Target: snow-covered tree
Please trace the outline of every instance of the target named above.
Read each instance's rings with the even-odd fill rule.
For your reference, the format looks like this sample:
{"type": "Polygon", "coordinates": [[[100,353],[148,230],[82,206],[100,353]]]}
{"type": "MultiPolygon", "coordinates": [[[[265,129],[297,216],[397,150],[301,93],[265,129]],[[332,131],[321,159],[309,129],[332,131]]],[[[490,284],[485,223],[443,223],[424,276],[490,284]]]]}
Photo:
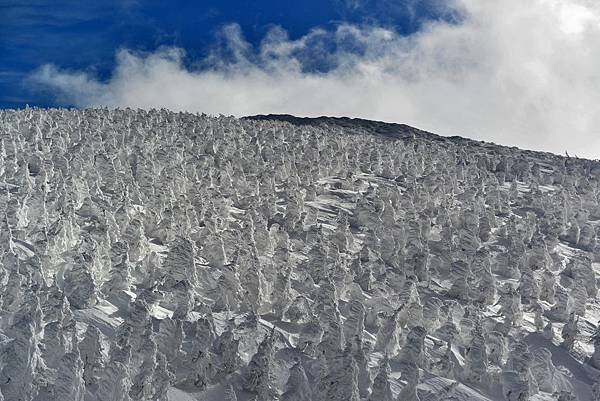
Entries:
{"type": "Polygon", "coordinates": [[[405,372],[407,368],[410,369],[413,364],[417,366],[424,366],[425,337],[427,333],[425,329],[421,326],[415,326],[409,330],[406,336],[406,340],[400,350],[399,354],[393,358],[394,361],[400,363],[401,367],[400,368],[401,372],[405,372]]]}
{"type": "Polygon", "coordinates": [[[218,371],[222,374],[228,374],[234,372],[239,367],[240,359],[238,351],[239,347],[239,340],[235,338],[231,327],[229,327],[215,340],[214,347],[214,354],[219,356],[220,362],[218,366],[218,371]]]}
{"type": "Polygon", "coordinates": [[[214,311],[236,311],[239,309],[240,297],[242,290],[240,280],[236,271],[230,267],[225,267],[218,280],[214,289],[213,289],[215,301],[213,308],[214,311]]]}
{"type": "Polygon", "coordinates": [[[523,316],[522,298],[518,291],[508,284],[505,288],[506,292],[501,296],[500,305],[501,303],[501,313],[506,316],[505,324],[512,325],[517,325],[521,323],[523,316]]]}
{"type": "Polygon", "coordinates": [[[231,384],[228,384],[225,389],[223,397],[223,401],[237,401],[238,399],[235,390],[231,384]]]}
{"type": "Polygon", "coordinates": [[[319,378],[316,390],[317,396],[316,400],[321,401],[359,401],[360,399],[358,384],[358,369],[348,347],[327,361],[327,365],[323,376],[319,378]]]}
{"type": "Polygon", "coordinates": [[[280,397],[280,401],[308,401],[312,400],[312,391],[308,379],[301,361],[297,361],[290,369],[289,374],[284,393],[280,397]]]}
{"type": "Polygon", "coordinates": [[[58,401],[63,400],[83,401],[85,394],[85,384],[83,378],[83,363],[78,352],[69,352],[63,356],[59,362],[56,381],[54,384],[54,399],[58,401]]]}
{"type": "Polygon", "coordinates": [[[96,392],[97,401],[131,401],[129,394],[131,384],[128,367],[120,362],[112,362],[107,364],[102,372],[98,381],[98,386],[96,392]]]}
{"type": "Polygon", "coordinates": [[[369,361],[368,355],[370,350],[365,345],[360,335],[356,335],[351,339],[349,339],[351,352],[358,370],[358,384],[360,398],[365,398],[368,396],[371,385],[371,377],[370,370],[368,365],[369,361]]]}
{"type": "Polygon", "coordinates": [[[181,349],[183,338],[183,329],[181,320],[172,319],[168,317],[160,321],[159,331],[156,337],[156,341],[159,351],[163,353],[168,360],[169,364],[173,366],[180,361],[181,353],[182,353],[181,349]]]}
{"type": "Polygon", "coordinates": [[[409,364],[402,374],[401,379],[405,380],[406,383],[400,392],[397,399],[399,401],[420,401],[417,391],[417,386],[419,382],[419,369],[416,364],[409,364]]]}
{"type": "Polygon", "coordinates": [[[534,324],[538,332],[542,331],[544,327],[543,310],[544,312],[543,308],[539,302],[537,302],[533,305],[534,313],[534,324]]]}
{"type": "Polygon", "coordinates": [[[554,336],[554,332],[553,325],[552,321],[549,321],[544,328],[542,332],[542,333],[544,337],[545,338],[551,341],[553,340],[554,336]]]}
{"type": "Polygon", "coordinates": [[[473,331],[472,340],[466,349],[465,378],[467,382],[478,384],[486,380],[487,372],[488,359],[486,347],[486,342],[480,324],[477,324],[473,331]]]}
{"type": "Polygon", "coordinates": [[[511,395],[506,399],[510,400],[520,400],[518,397],[531,396],[538,392],[537,383],[531,371],[531,367],[533,362],[533,356],[525,342],[521,341],[516,341],[512,346],[509,352],[508,359],[502,373],[504,387],[512,391],[511,395]]]}
{"type": "Polygon", "coordinates": [[[597,382],[593,384],[592,389],[592,401],[599,401],[600,399],[600,382],[597,382]]]}
{"type": "Polygon", "coordinates": [[[529,305],[535,303],[539,299],[540,291],[538,283],[534,273],[531,269],[525,267],[522,271],[519,288],[522,304],[529,305]]]}
{"type": "Polygon", "coordinates": [[[590,364],[596,368],[600,370],[600,321],[599,321],[595,330],[591,337],[590,341],[591,341],[594,346],[594,352],[590,359],[590,364]]]}
{"type": "Polygon", "coordinates": [[[552,353],[546,348],[541,347],[533,351],[533,361],[531,367],[531,371],[536,381],[540,391],[543,391],[551,394],[558,391],[573,391],[572,385],[568,380],[555,366],[552,361],[552,353]]]}
{"type": "Polygon", "coordinates": [[[86,385],[91,385],[95,383],[103,367],[103,355],[101,341],[101,333],[94,325],[88,325],[83,338],[79,344],[80,356],[83,362],[83,377],[86,385]]]}
{"type": "Polygon", "coordinates": [[[36,309],[40,309],[38,301],[32,293],[14,316],[12,324],[6,332],[11,338],[3,348],[2,363],[0,370],[0,390],[6,400],[30,399],[35,390],[34,383],[35,373],[40,360],[36,335],[39,329],[39,322],[35,317],[36,309]]]}
{"type": "Polygon", "coordinates": [[[526,378],[520,376],[518,372],[510,371],[503,371],[501,377],[504,399],[507,401],[523,401],[528,400],[531,395],[529,384],[526,378]]]}
{"type": "Polygon", "coordinates": [[[377,374],[374,380],[371,393],[369,397],[369,401],[394,401],[389,380],[390,371],[389,360],[386,354],[379,364],[379,369],[377,374]]]}
{"type": "Polygon", "coordinates": [[[398,347],[398,343],[400,335],[400,328],[398,320],[402,307],[387,316],[383,324],[379,329],[374,350],[392,355],[396,354],[398,347]]]}
{"type": "Polygon", "coordinates": [[[455,368],[456,364],[455,362],[456,358],[453,353],[452,348],[452,343],[448,341],[444,354],[440,355],[442,356],[432,364],[431,368],[433,372],[442,377],[453,378],[455,373],[455,368]]]}
{"type": "Polygon", "coordinates": [[[278,272],[276,280],[273,287],[272,298],[272,306],[273,312],[277,317],[281,319],[284,315],[292,302],[291,295],[291,283],[290,279],[289,272],[278,272]]]}
{"type": "Polygon", "coordinates": [[[71,306],[76,309],[84,309],[90,307],[97,301],[96,296],[96,284],[82,256],[78,259],[76,259],[70,269],[65,274],[64,279],[63,290],[68,299],[71,306]]]}
{"type": "Polygon", "coordinates": [[[253,356],[248,365],[245,373],[243,377],[243,388],[247,391],[256,393],[263,397],[270,395],[274,396],[274,390],[272,380],[272,369],[273,347],[274,338],[273,334],[266,336],[259,345],[257,351],[253,356]]]}
{"type": "Polygon", "coordinates": [[[143,400],[150,399],[153,393],[152,380],[156,366],[156,360],[158,348],[152,337],[151,328],[145,331],[141,340],[141,344],[139,352],[142,356],[142,362],[138,369],[138,372],[133,379],[129,394],[133,400],[143,400]]]}
{"type": "Polygon", "coordinates": [[[152,379],[152,383],[153,391],[152,400],[159,401],[168,401],[167,392],[175,377],[175,375],[169,370],[167,357],[159,351],[156,356],[156,363],[152,379]]]}
{"type": "Polygon", "coordinates": [[[578,323],[579,317],[574,313],[576,312],[571,312],[569,319],[562,329],[561,334],[563,341],[560,345],[570,351],[573,350],[577,335],[579,334],[578,323]]]}
{"type": "Polygon", "coordinates": [[[554,274],[548,270],[543,270],[542,277],[540,289],[540,299],[552,304],[555,302],[555,282],[556,282],[554,274]]]}
{"type": "Polygon", "coordinates": [[[364,328],[364,322],[366,311],[363,303],[355,299],[350,302],[348,306],[348,316],[346,320],[343,325],[344,338],[348,340],[352,339],[355,335],[362,336],[364,328]]]}

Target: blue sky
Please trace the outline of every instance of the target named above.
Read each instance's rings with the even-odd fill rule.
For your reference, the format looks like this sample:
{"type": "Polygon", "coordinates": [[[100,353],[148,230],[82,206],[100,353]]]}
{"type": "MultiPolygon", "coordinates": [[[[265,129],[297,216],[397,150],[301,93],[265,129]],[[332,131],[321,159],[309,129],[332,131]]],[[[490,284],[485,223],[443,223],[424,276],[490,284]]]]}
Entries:
{"type": "MultiPolygon", "coordinates": [[[[314,0],[292,1],[262,0],[146,1],[124,0],[88,1],[64,0],[5,0],[0,2],[0,108],[22,107],[26,104],[44,106],[65,105],[60,99],[28,82],[27,77],[43,64],[52,64],[67,70],[81,70],[92,73],[100,80],[109,78],[115,66],[115,52],[123,47],[131,50],[152,51],[161,46],[175,46],[186,50],[185,63],[191,64],[204,58],[219,42],[219,31],[227,24],[235,23],[239,25],[246,39],[253,44],[258,44],[273,25],[284,27],[292,39],[300,37],[316,27],[330,29],[343,22],[388,26],[403,33],[415,32],[425,20],[452,17],[444,15],[442,8],[433,1],[372,1],[314,0]]],[[[317,64],[313,68],[327,68],[317,64]]]]}
{"type": "Polygon", "coordinates": [[[0,0],[0,108],[20,108],[26,105],[41,106],[165,108],[184,111],[241,116],[255,114],[284,113],[305,116],[348,116],[403,123],[443,135],[457,135],[525,148],[600,159],[600,2],[594,0],[374,0],[234,1],[230,0],[174,1],[109,0],[91,1],[0,0]]]}

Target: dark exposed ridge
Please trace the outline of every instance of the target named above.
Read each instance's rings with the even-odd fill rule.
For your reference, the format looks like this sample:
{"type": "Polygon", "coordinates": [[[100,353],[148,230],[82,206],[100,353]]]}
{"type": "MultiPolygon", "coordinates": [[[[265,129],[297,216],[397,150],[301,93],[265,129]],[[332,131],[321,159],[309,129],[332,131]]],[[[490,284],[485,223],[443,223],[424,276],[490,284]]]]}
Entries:
{"type": "Polygon", "coordinates": [[[600,160],[595,160],[576,157],[570,157],[549,152],[525,149],[467,138],[459,136],[443,136],[404,124],[379,121],[359,118],[322,116],[318,117],[299,117],[287,114],[266,114],[241,117],[242,119],[268,121],[281,121],[300,126],[312,126],[335,125],[345,129],[360,129],[376,135],[397,139],[406,139],[414,137],[419,137],[427,140],[450,143],[458,145],[482,148],[490,152],[515,156],[520,156],[536,159],[554,159],[555,162],[592,164],[600,166],[600,160]]]}

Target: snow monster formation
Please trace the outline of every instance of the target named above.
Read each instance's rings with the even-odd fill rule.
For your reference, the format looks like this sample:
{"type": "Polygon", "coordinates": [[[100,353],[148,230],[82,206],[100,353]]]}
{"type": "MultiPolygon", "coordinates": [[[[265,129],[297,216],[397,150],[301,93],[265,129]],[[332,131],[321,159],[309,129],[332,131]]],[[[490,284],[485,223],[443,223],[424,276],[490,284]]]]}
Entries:
{"type": "Polygon", "coordinates": [[[302,119],[289,116],[212,117],[165,110],[0,110],[0,400],[13,401],[251,401],[443,401],[600,400],[600,304],[598,293],[600,265],[600,162],[516,149],[456,137],[444,138],[403,125],[334,118],[302,119]]]}

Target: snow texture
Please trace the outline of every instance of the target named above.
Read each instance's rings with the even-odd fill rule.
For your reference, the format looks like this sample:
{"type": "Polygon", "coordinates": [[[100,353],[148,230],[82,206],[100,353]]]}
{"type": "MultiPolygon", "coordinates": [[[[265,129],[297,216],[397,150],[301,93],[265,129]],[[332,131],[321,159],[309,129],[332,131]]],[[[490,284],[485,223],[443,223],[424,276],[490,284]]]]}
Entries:
{"type": "Polygon", "coordinates": [[[289,116],[215,117],[157,110],[107,110],[27,109],[0,113],[0,400],[17,401],[268,401],[403,401],[600,400],[600,304],[598,293],[600,270],[600,162],[516,149],[454,137],[441,137],[406,126],[340,118],[301,119],[289,116]]]}

